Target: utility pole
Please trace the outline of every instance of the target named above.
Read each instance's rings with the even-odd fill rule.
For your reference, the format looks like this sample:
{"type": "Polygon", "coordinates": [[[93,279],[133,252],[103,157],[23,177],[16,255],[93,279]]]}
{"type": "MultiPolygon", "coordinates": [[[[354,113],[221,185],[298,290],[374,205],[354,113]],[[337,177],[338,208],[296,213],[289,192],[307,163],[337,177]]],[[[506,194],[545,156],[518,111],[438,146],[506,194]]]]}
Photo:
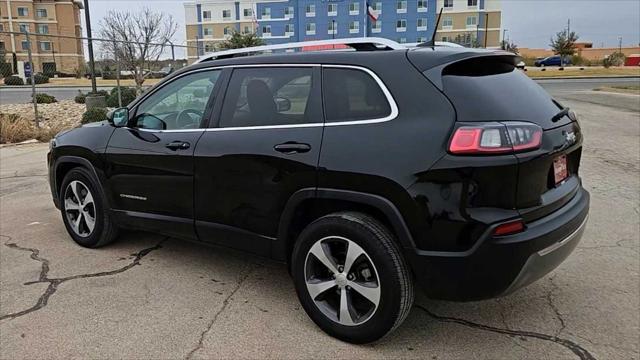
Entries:
{"type": "Polygon", "coordinates": [[[487,48],[488,36],[488,26],[489,14],[487,13],[485,13],[485,25],[484,42],[484,46],[485,50],[487,48]]]}
{"type": "Polygon", "coordinates": [[[84,0],[84,8],[85,14],[86,30],[88,41],[88,47],[90,68],[92,91],[93,93],[97,93],[97,88],[95,74],[95,68],[93,47],[92,38],[90,17],[89,2],[88,0],[84,0]]]}
{"type": "Polygon", "coordinates": [[[37,106],[37,101],[35,83],[35,75],[34,77],[35,70],[35,66],[33,62],[32,53],[32,44],[29,31],[25,32],[26,39],[28,46],[27,51],[28,49],[28,59],[30,67],[30,76],[29,76],[31,84],[32,92],[32,100],[34,108],[34,118],[36,127],[39,127],[39,118],[37,106]]]}
{"type": "Polygon", "coordinates": [[[619,53],[622,53],[622,36],[619,36],[619,53]]]}

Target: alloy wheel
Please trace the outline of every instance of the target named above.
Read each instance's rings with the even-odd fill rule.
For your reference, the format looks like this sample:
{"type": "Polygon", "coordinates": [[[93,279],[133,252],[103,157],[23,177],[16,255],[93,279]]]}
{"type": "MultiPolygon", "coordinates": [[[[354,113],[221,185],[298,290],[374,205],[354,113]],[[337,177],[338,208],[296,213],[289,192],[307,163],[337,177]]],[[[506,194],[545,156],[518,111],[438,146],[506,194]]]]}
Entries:
{"type": "Polygon", "coordinates": [[[371,259],[361,246],[346,238],[337,236],[330,236],[318,240],[308,251],[305,262],[305,280],[308,293],[320,311],[328,318],[342,325],[349,326],[361,325],[370,319],[378,307],[381,296],[381,290],[379,276],[371,259]]]}
{"type": "Polygon", "coordinates": [[[93,196],[87,186],[81,181],[74,180],[67,185],[64,196],[64,211],[70,226],[77,235],[83,237],[88,237],[93,231],[95,227],[96,217],[96,210],[93,196]]]}

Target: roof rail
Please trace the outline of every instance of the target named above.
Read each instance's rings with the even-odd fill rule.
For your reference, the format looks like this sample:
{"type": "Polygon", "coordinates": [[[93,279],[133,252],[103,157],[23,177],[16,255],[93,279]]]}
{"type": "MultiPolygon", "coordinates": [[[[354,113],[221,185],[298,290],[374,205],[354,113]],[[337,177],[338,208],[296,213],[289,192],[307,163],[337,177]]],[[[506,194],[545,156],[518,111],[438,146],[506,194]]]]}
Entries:
{"type": "Polygon", "coordinates": [[[292,49],[316,46],[345,45],[357,50],[392,50],[407,49],[399,43],[388,39],[375,37],[367,37],[365,38],[350,38],[323,40],[296,42],[243,48],[226,50],[210,53],[200,57],[195,63],[199,63],[204,61],[236,57],[241,56],[247,56],[256,53],[275,50],[288,49],[292,49]]]}

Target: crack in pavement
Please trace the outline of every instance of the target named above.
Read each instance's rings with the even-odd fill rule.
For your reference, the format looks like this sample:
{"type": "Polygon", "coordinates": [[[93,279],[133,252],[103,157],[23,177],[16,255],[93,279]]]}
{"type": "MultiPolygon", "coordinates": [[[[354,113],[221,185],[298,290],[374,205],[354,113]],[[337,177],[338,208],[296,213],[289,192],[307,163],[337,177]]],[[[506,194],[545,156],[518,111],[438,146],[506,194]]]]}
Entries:
{"type": "Polygon", "coordinates": [[[40,177],[45,177],[49,175],[45,174],[40,174],[22,175],[18,175],[17,172],[15,174],[10,176],[6,176],[0,177],[0,180],[16,178],[21,178],[40,177]]]}
{"type": "Polygon", "coordinates": [[[222,307],[216,312],[206,328],[201,332],[198,343],[185,357],[186,360],[191,359],[196,352],[202,349],[206,335],[210,332],[218,318],[221,313],[225,310],[229,303],[231,299],[240,288],[250,275],[259,265],[257,266],[250,266],[248,270],[243,274],[240,277],[236,285],[229,295],[223,300],[222,307]]]}
{"type": "Polygon", "coordinates": [[[47,283],[49,284],[42,295],[38,299],[35,305],[27,309],[21,311],[0,316],[0,321],[7,320],[11,320],[26,315],[44,308],[47,304],[50,298],[57,290],[59,286],[65,282],[78,279],[101,277],[115,275],[126,271],[140,264],[140,260],[151,252],[162,248],[162,243],[169,238],[164,238],[155,245],[151,247],[143,249],[136,253],[132,262],[118,269],[102,272],[75,275],[59,278],[49,278],[48,273],[50,269],[50,265],[49,260],[40,257],[39,250],[35,248],[22,247],[12,242],[12,238],[5,235],[0,235],[9,239],[4,245],[12,249],[29,252],[31,253],[30,258],[41,263],[41,269],[38,280],[24,283],[24,285],[30,285],[40,283],[47,283]]]}
{"type": "Polygon", "coordinates": [[[564,319],[562,315],[554,302],[555,298],[555,291],[561,290],[554,281],[554,276],[549,277],[549,281],[552,287],[552,289],[547,292],[546,297],[547,302],[549,306],[553,311],[556,317],[560,324],[560,328],[556,331],[555,335],[556,337],[562,333],[566,328],[566,324],[564,319]]]}
{"type": "Polygon", "coordinates": [[[462,319],[437,315],[422,305],[416,304],[414,306],[424,312],[430,317],[440,322],[451,323],[455,323],[472,328],[511,336],[535,338],[541,340],[549,341],[562,346],[570,350],[582,360],[595,360],[595,357],[587,350],[573,341],[546,334],[528,331],[505,329],[477,323],[462,319]]]}

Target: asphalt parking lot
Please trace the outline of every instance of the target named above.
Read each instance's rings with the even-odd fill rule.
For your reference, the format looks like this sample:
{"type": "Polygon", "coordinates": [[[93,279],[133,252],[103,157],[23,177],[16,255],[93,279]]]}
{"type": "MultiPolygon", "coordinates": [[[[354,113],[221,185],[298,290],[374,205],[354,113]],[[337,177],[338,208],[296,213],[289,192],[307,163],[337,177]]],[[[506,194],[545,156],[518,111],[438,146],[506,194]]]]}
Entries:
{"type": "Polygon", "coordinates": [[[523,358],[574,359],[639,359],[640,317],[640,98],[634,95],[606,94],[579,89],[558,87],[556,95],[580,114],[585,138],[581,171],[585,187],[592,193],[591,216],[581,243],[571,257],[550,275],[507,297],[483,302],[459,303],[435,301],[419,296],[406,322],[395,333],[372,345],[354,346],[328,337],[309,320],[297,300],[285,267],[260,258],[144,233],[125,233],[118,242],[99,250],[88,250],[73,244],[51,200],[46,177],[45,144],[8,147],[0,149],[0,358],[35,358],[349,358],[504,359],[523,358]]]}

